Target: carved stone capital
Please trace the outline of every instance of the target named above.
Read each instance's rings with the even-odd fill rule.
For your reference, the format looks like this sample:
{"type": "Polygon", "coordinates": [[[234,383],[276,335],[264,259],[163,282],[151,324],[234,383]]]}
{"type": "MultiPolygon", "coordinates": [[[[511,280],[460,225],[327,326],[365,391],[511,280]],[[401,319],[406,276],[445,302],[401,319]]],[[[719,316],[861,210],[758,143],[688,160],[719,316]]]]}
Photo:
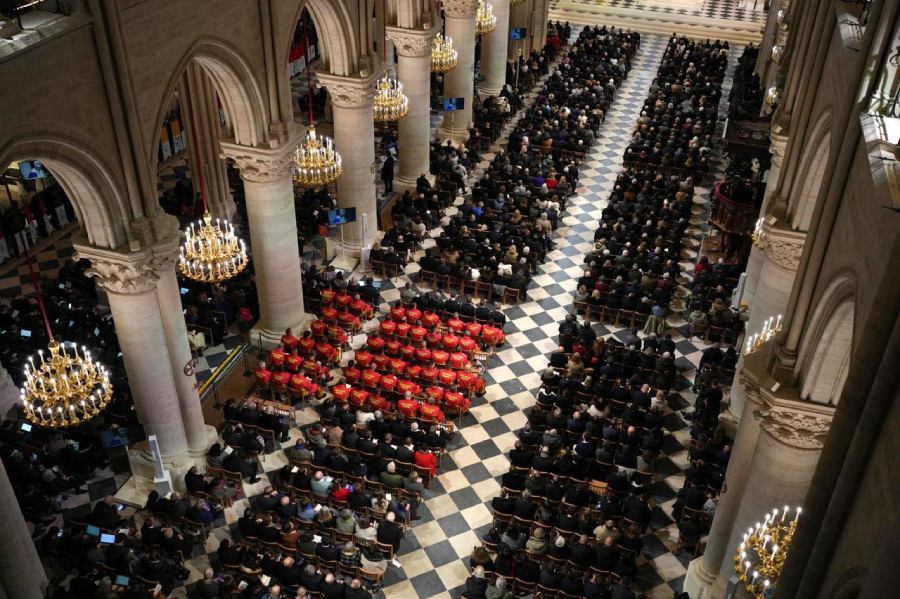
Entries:
{"type": "Polygon", "coordinates": [[[772,132],[770,135],[770,151],[773,156],[773,163],[781,164],[784,158],[788,141],[788,137],[786,131],[783,133],[778,133],[772,132]]]}
{"type": "Polygon", "coordinates": [[[434,29],[422,30],[409,29],[390,26],[386,28],[386,34],[388,39],[392,40],[397,51],[400,56],[416,58],[420,58],[430,56],[432,41],[435,33],[434,29]]]}
{"type": "Polygon", "coordinates": [[[223,158],[229,158],[233,160],[240,171],[243,180],[262,183],[268,183],[291,177],[293,166],[293,155],[296,144],[287,143],[275,149],[263,148],[257,148],[224,142],[220,142],[221,153],[223,158]]]}
{"type": "Polygon", "coordinates": [[[754,410],[754,415],[759,422],[761,428],[765,430],[778,440],[786,444],[803,449],[822,449],[831,425],[832,414],[816,414],[796,410],[770,407],[765,409],[754,410]]]}
{"type": "Polygon", "coordinates": [[[738,375],[739,381],[744,391],[745,398],[749,401],[756,405],[760,405],[762,401],[759,385],[753,378],[747,376],[746,372],[743,368],[738,375]]]}
{"type": "Polygon", "coordinates": [[[321,84],[327,87],[332,102],[335,106],[343,108],[361,108],[374,105],[374,88],[378,75],[374,73],[365,77],[345,77],[322,73],[317,73],[316,77],[321,84]]]}
{"type": "Polygon", "coordinates": [[[477,0],[444,0],[444,10],[445,16],[462,19],[467,18],[474,18],[478,4],[477,0]]]}
{"type": "Polygon", "coordinates": [[[792,240],[770,235],[765,242],[765,254],[771,261],[783,268],[794,271],[798,268],[804,245],[803,241],[792,240]]]}
{"type": "Polygon", "coordinates": [[[86,271],[86,275],[95,279],[97,284],[108,292],[120,294],[141,294],[155,290],[162,275],[168,269],[174,269],[177,258],[177,251],[180,239],[173,237],[146,248],[133,252],[101,249],[76,241],[74,245],[76,252],[75,259],[88,259],[92,264],[86,271]]]}

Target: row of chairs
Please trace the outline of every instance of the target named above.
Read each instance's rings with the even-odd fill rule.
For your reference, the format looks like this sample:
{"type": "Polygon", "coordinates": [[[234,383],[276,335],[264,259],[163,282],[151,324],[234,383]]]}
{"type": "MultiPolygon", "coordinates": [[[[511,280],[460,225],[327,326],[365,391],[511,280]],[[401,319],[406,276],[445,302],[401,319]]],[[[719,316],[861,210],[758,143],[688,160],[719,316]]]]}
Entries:
{"type": "Polygon", "coordinates": [[[617,309],[584,301],[573,301],[576,312],[583,313],[587,316],[605,323],[630,328],[640,328],[644,326],[650,316],[651,315],[633,310],[617,309]]]}
{"type": "MultiPolygon", "coordinates": [[[[419,270],[419,279],[421,283],[430,285],[437,289],[452,289],[460,293],[487,300],[494,299],[494,285],[488,282],[472,280],[465,280],[447,275],[442,275],[431,271],[419,270]]],[[[521,291],[517,288],[505,287],[500,298],[503,303],[513,305],[518,304],[521,299],[521,291]]]]}

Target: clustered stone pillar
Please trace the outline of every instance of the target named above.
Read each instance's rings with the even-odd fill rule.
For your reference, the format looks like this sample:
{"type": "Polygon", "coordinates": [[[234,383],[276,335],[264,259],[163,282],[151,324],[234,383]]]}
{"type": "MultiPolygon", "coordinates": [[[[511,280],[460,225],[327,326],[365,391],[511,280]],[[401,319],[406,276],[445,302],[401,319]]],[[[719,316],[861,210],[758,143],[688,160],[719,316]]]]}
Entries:
{"type": "Polygon", "coordinates": [[[472,125],[472,104],[474,92],[474,65],[476,0],[447,0],[444,5],[446,35],[452,39],[454,48],[458,53],[458,66],[444,74],[444,96],[448,98],[463,98],[463,110],[445,112],[438,136],[443,141],[450,140],[457,145],[468,140],[469,130],[472,125]]]}
{"type": "Polygon", "coordinates": [[[430,124],[430,58],[431,44],[434,34],[433,30],[417,30],[388,27],[387,34],[393,41],[398,53],[398,77],[409,100],[409,113],[399,121],[399,172],[396,184],[401,189],[411,189],[415,187],[417,176],[429,174],[431,133],[430,124]]]}
{"type": "Polygon", "coordinates": [[[375,162],[373,109],[375,84],[378,77],[374,75],[360,78],[338,76],[317,72],[318,81],[328,88],[333,110],[335,148],[340,153],[343,164],[343,175],[337,180],[337,198],[340,208],[356,208],[356,222],[344,224],[343,236],[345,248],[357,255],[363,247],[371,247],[377,228],[377,213],[376,190],[372,169],[375,162]],[[363,220],[367,220],[364,236],[363,220]]]}
{"type": "Polygon", "coordinates": [[[259,319],[252,333],[266,344],[277,344],[287,328],[301,330],[306,318],[303,303],[301,268],[292,176],[293,154],[296,143],[287,143],[276,149],[252,148],[223,142],[220,145],[224,154],[235,160],[243,180],[250,231],[252,259],[260,311],[259,319]]]}
{"type": "Polygon", "coordinates": [[[163,322],[163,317],[157,293],[158,277],[153,251],[146,249],[131,253],[117,252],[76,244],[77,256],[90,260],[92,266],[87,272],[106,293],[128,377],[129,385],[137,413],[147,435],[156,435],[162,458],[174,460],[187,457],[188,444],[163,322]]]}
{"type": "Polygon", "coordinates": [[[479,92],[483,94],[497,96],[506,82],[506,62],[509,33],[509,25],[510,9],[509,0],[492,0],[493,12],[497,20],[496,30],[482,36],[480,57],[481,73],[484,78],[479,87],[479,92]]]}
{"type": "Polygon", "coordinates": [[[532,29],[530,37],[532,44],[530,50],[539,52],[545,46],[548,26],[549,10],[549,0],[534,0],[532,21],[532,29]]]}
{"type": "MultiPolygon", "coordinates": [[[[780,188],[781,172],[787,145],[788,138],[786,133],[788,125],[782,118],[783,113],[780,107],[773,119],[773,130],[771,136],[770,150],[772,155],[772,160],[768,175],[766,191],[760,213],[760,218],[765,218],[771,207],[782,203],[776,201],[777,193],[780,188]]],[[[755,298],[757,284],[760,278],[764,255],[764,250],[754,245],[751,251],[746,270],[747,278],[743,298],[752,308],[755,298]]]]}
{"type": "MultiPolygon", "coordinates": [[[[795,279],[806,237],[805,233],[784,228],[780,221],[771,226],[767,221],[763,223],[762,228],[764,235],[763,249],[753,248],[759,254],[757,259],[758,275],[754,278],[755,282],[750,309],[750,317],[745,328],[750,336],[761,331],[765,321],[770,318],[777,319],[778,315],[784,315],[795,279]]],[[[740,393],[732,395],[728,416],[733,419],[740,417],[743,412],[742,397],[740,393]]]]}
{"type": "Polygon", "coordinates": [[[20,393],[8,371],[0,363],[0,418],[5,418],[7,413],[19,402],[20,393]]]}
{"type": "Polygon", "coordinates": [[[175,266],[175,250],[167,253],[166,258],[158,261],[156,273],[158,277],[157,294],[165,337],[167,342],[169,359],[176,388],[180,410],[189,448],[194,455],[205,455],[206,450],[215,442],[216,432],[213,427],[207,427],[204,420],[193,363],[182,306],[175,266]]]}
{"type": "Polygon", "coordinates": [[[0,596],[10,599],[32,599],[44,596],[48,580],[28,529],[4,465],[0,464],[0,528],[4,533],[0,539],[0,596]]]}
{"type": "Polygon", "coordinates": [[[217,153],[220,128],[216,93],[202,66],[195,62],[187,67],[185,76],[188,82],[187,89],[181,88],[187,97],[181,103],[187,137],[192,150],[188,152],[188,160],[192,166],[192,177],[196,192],[200,192],[200,169],[195,163],[197,155],[202,163],[205,178],[208,204],[211,213],[219,217],[233,219],[236,209],[229,185],[225,163],[217,153]],[[199,139],[193,139],[195,129],[199,139]]]}
{"type": "Polygon", "coordinates": [[[732,560],[743,533],[775,508],[782,510],[786,504],[792,509],[802,504],[810,485],[834,412],[833,407],[799,400],[796,388],[778,388],[774,391],[761,385],[759,381],[772,380],[765,374],[768,357],[765,349],[744,359],[738,375],[742,389],[748,399],[743,404],[743,415],[727,471],[725,489],[717,505],[704,555],[690,562],[684,588],[693,598],[706,599],[722,597],[732,572],[732,560]]]}

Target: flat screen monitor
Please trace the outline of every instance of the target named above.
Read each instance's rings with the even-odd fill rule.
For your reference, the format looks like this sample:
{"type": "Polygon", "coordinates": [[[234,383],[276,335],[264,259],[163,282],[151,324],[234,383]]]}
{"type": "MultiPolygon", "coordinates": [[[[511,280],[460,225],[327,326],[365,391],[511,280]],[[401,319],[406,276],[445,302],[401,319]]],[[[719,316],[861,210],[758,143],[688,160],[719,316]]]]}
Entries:
{"type": "Polygon", "coordinates": [[[47,173],[41,161],[37,160],[33,160],[29,161],[23,161],[18,163],[18,167],[20,171],[21,175],[24,180],[34,180],[47,177],[47,173]]]}
{"type": "Polygon", "coordinates": [[[100,542],[106,544],[114,544],[116,539],[115,534],[104,533],[100,535],[100,542]]]}
{"type": "Polygon", "coordinates": [[[463,97],[459,97],[455,98],[445,98],[443,101],[443,109],[445,112],[450,111],[456,111],[464,109],[465,102],[463,97]]]}
{"type": "Polygon", "coordinates": [[[515,28],[510,31],[510,40],[521,40],[525,38],[527,34],[527,28],[515,28]]]}
{"type": "Polygon", "coordinates": [[[351,223],[356,221],[356,208],[340,208],[342,209],[329,210],[328,215],[328,219],[329,225],[339,225],[347,223],[351,223]]]}

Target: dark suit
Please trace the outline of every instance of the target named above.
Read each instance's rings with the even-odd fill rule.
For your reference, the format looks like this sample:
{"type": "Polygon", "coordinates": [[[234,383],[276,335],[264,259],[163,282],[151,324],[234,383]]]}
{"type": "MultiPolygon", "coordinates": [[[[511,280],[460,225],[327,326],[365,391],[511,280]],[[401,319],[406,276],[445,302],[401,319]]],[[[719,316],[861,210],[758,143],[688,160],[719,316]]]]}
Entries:
{"type": "Polygon", "coordinates": [[[402,528],[397,524],[385,520],[379,525],[376,538],[378,542],[392,545],[396,553],[398,551],[401,538],[403,534],[402,528]]]}

